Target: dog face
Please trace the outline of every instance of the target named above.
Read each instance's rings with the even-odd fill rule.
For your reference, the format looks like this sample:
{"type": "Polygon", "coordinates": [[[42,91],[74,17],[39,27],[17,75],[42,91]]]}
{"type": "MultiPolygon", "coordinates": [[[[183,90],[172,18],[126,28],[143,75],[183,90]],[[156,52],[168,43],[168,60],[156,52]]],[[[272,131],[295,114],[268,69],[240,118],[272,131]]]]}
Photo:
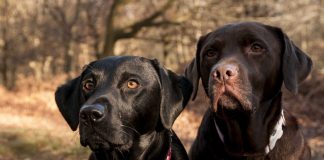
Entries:
{"type": "Polygon", "coordinates": [[[200,38],[197,47],[196,57],[185,71],[186,76],[193,81],[195,93],[198,87],[198,83],[200,78],[207,94],[212,102],[212,109],[220,116],[228,116],[238,112],[253,113],[261,102],[268,100],[276,95],[280,91],[283,80],[288,89],[297,94],[298,83],[305,79],[312,67],[312,63],[309,57],[293,44],[285,34],[280,29],[258,23],[247,22],[245,23],[231,24],[223,27],[200,38]]]}
{"type": "Polygon", "coordinates": [[[80,141],[83,146],[89,145],[92,150],[105,149],[117,149],[122,151],[129,150],[141,136],[156,130],[166,129],[170,129],[175,119],[180,113],[190,97],[192,88],[190,83],[183,77],[178,76],[160,66],[156,60],[151,60],[140,57],[112,57],[92,62],[88,65],[79,77],[58,88],[56,92],[56,101],[60,111],[72,129],[76,130],[79,122],[80,141]]]}

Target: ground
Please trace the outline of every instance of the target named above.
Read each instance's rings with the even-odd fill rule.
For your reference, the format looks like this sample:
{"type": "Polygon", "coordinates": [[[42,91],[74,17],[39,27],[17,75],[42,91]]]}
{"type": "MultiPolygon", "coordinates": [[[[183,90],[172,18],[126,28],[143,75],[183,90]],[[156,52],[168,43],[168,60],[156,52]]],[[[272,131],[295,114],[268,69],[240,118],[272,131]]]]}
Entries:
{"type": "MultiPolygon", "coordinates": [[[[62,79],[54,83],[50,83],[40,88],[28,87],[31,89],[25,90],[18,90],[9,92],[0,87],[0,160],[38,160],[42,159],[51,160],[72,160],[87,159],[90,152],[88,148],[80,147],[78,132],[72,132],[60,114],[54,102],[54,91],[57,85],[63,81],[62,79]]],[[[312,150],[313,159],[316,160],[324,159],[324,125],[324,98],[323,100],[324,91],[323,78],[322,80],[307,80],[300,88],[300,93],[297,95],[291,95],[288,91],[284,91],[284,106],[295,115],[297,116],[305,135],[312,150]]],[[[184,144],[187,150],[188,150],[196,135],[197,130],[204,112],[208,107],[209,101],[201,89],[199,92],[199,98],[191,102],[181,114],[176,121],[173,128],[184,144]]]]}

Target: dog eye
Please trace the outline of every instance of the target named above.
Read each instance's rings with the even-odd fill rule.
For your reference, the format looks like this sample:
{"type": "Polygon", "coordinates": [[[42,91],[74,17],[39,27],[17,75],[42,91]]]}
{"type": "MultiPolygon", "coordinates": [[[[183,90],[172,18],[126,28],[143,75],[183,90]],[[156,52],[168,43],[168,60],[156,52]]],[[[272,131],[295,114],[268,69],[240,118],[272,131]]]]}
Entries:
{"type": "Polygon", "coordinates": [[[263,52],[265,49],[261,44],[257,43],[253,43],[250,48],[251,51],[256,53],[263,52]]]}
{"type": "Polygon", "coordinates": [[[127,83],[127,87],[130,89],[135,89],[139,87],[139,83],[137,81],[133,80],[129,80],[127,83]]]}
{"type": "Polygon", "coordinates": [[[217,52],[212,50],[209,51],[208,50],[206,56],[207,54],[207,57],[211,58],[217,55],[217,52]]]}
{"type": "Polygon", "coordinates": [[[83,85],[83,89],[88,92],[92,91],[93,89],[94,91],[95,85],[95,84],[93,80],[94,79],[88,79],[90,80],[86,80],[83,85]]]}

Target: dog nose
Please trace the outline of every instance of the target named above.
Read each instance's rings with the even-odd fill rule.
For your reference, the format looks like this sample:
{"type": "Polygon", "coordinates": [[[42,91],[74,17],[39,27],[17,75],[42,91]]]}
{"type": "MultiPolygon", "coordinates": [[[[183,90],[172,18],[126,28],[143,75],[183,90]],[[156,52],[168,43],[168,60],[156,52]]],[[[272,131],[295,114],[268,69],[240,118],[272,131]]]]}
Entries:
{"type": "Polygon", "coordinates": [[[93,122],[100,122],[103,118],[105,114],[105,107],[103,105],[99,104],[95,104],[91,105],[86,105],[81,108],[80,115],[80,119],[86,122],[90,121],[93,122]]]}
{"type": "Polygon", "coordinates": [[[231,64],[224,64],[226,65],[222,65],[215,67],[215,68],[212,73],[212,75],[213,79],[219,82],[225,82],[234,78],[238,75],[238,69],[237,65],[231,64]]]}

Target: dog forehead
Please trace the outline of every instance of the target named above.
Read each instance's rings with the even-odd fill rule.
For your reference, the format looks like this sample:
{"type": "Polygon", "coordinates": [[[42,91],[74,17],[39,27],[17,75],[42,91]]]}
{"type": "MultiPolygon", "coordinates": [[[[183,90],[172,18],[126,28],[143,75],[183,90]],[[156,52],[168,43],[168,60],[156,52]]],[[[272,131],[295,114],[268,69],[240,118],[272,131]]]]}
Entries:
{"type": "Polygon", "coordinates": [[[88,65],[90,68],[98,70],[110,71],[117,70],[125,69],[130,70],[143,70],[150,69],[152,68],[149,62],[149,59],[143,58],[144,57],[130,56],[111,56],[113,57],[109,57],[99,60],[93,62],[88,65]]]}
{"type": "Polygon", "coordinates": [[[250,38],[261,39],[265,41],[273,41],[274,36],[272,32],[266,27],[268,26],[255,22],[242,22],[244,23],[239,23],[229,24],[222,27],[216,30],[210,34],[212,36],[208,36],[208,39],[211,40],[216,38],[219,39],[226,41],[238,41],[241,39],[246,38],[250,38]]]}
{"type": "Polygon", "coordinates": [[[150,78],[150,79],[155,77],[158,75],[153,66],[152,65],[151,60],[143,57],[133,56],[111,56],[113,57],[109,57],[99,60],[93,62],[88,65],[86,70],[96,74],[99,75],[104,75],[104,77],[110,77],[112,76],[116,78],[120,76],[124,73],[129,73],[134,75],[138,75],[141,77],[146,78],[150,78]]]}

